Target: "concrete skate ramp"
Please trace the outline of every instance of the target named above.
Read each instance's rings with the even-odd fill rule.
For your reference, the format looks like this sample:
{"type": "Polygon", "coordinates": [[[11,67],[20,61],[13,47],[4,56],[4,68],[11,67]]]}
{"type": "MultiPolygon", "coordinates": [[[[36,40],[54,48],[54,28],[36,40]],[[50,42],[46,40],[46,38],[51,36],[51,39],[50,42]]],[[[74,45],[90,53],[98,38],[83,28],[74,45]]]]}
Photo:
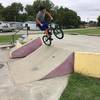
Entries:
{"type": "Polygon", "coordinates": [[[36,39],[31,41],[20,47],[16,49],[11,51],[10,56],[10,58],[14,59],[15,58],[21,58],[25,57],[37,49],[42,45],[42,42],[40,38],[38,38],[36,39]]]}
{"type": "Polygon", "coordinates": [[[14,62],[10,62],[9,65],[12,76],[12,77],[17,84],[29,82],[43,79],[48,78],[60,76],[62,76],[69,73],[73,72],[73,67],[74,63],[73,58],[74,60],[73,55],[73,53],[69,51],[61,49],[62,48],[58,48],[51,46],[52,47],[42,46],[34,52],[32,53],[28,56],[22,59],[18,60],[14,62]]]}

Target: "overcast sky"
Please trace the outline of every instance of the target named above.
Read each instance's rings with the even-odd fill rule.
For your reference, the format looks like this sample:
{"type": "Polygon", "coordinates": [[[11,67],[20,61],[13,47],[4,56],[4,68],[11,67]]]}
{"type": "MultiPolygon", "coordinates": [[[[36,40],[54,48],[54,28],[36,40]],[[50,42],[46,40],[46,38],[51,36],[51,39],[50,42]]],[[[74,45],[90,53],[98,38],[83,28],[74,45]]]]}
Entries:
{"type": "MultiPolygon", "coordinates": [[[[91,20],[95,20],[95,22],[97,18],[100,14],[100,0],[51,0],[54,4],[60,6],[67,7],[77,12],[77,13],[81,18],[83,20],[87,21],[91,20]]],[[[5,6],[9,5],[13,2],[20,2],[24,5],[28,4],[32,4],[34,0],[0,0],[0,4],[1,3],[5,6]]]]}

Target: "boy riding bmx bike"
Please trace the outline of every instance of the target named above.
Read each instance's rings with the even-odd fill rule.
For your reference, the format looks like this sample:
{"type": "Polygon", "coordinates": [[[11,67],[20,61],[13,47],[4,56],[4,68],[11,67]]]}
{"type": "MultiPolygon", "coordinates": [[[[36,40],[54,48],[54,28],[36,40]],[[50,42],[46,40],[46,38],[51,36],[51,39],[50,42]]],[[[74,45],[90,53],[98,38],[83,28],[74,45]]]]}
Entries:
{"type": "Polygon", "coordinates": [[[50,40],[54,40],[50,37],[49,33],[48,24],[49,23],[45,21],[45,16],[48,15],[51,21],[52,19],[53,21],[53,18],[49,12],[48,12],[44,6],[40,6],[39,11],[36,16],[36,24],[39,28],[40,30],[44,31],[44,34],[46,34],[50,40]]]}

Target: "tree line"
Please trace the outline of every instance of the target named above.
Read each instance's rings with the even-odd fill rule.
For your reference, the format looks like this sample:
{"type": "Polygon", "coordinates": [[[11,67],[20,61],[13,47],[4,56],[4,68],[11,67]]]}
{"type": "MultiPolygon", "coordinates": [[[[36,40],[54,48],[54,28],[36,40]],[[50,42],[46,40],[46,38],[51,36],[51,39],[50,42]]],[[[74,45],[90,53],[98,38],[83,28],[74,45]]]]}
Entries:
{"type": "MultiPolygon", "coordinates": [[[[53,17],[55,22],[59,24],[65,28],[75,28],[79,27],[80,24],[82,24],[80,16],[78,16],[76,12],[66,7],[64,8],[65,7],[60,7],[56,6],[49,0],[35,0],[32,5],[27,5],[24,7],[21,3],[17,3],[15,2],[10,5],[6,7],[4,7],[1,3],[0,6],[0,20],[9,21],[17,21],[21,22],[30,21],[35,21],[36,15],[38,11],[40,6],[42,5],[42,6],[44,5],[47,9],[50,13],[51,11],[51,13],[53,17]]],[[[100,25],[100,19],[98,16],[98,23],[99,21],[98,25],[100,25]]],[[[48,20],[48,18],[45,19],[48,20]]]]}

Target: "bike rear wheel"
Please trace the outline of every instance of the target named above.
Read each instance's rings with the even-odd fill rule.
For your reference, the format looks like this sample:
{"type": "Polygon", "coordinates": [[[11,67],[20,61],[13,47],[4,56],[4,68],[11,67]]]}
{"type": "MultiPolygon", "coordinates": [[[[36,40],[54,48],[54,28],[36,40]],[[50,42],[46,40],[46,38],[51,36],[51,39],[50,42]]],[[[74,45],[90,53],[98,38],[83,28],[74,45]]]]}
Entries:
{"type": "Polygon", "coordinates": [[[48,46],[51,46],[51,40],[47,37],[49,36],[45,35],[42,37],[43,42],[48,46]]]}
{"type": "Polygon", "coordinates": [[[56,38],[61,39],[63,39],[64,35],[64,33],[61,28],[60,26],[59,28],[58,24],[55,29],[54,28],[53,32],[56,38]]]}

